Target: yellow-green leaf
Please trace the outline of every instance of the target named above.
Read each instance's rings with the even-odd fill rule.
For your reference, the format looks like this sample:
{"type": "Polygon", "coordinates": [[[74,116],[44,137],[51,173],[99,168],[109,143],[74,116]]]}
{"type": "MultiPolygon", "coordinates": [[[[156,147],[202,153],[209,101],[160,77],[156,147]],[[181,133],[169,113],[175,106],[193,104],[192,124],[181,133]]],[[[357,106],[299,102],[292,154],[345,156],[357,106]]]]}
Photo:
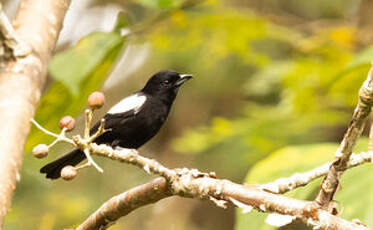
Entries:
{"type": "Polygon", "coordinates": [[[112,32],[110,33],[98,32],[94,32],[81,39],[75,46],[55,56],[51,61],[49,67],[49,71],[52,77],[58,81],[62,82],[74,95],[78,95],[79,93],[81,83],[95,70],[97,66],[101,64],[110,52],[123,42],[123,38],[120,34],[112,32]]]}
{"type": "MultiPolygon", "coordinates": [[[[93,33],[82,39],[82,41],[68,51],[55,57],[57,60],[52,61],[50,69],[56,78],[62,80],[59,82],[53,82],[41,100],[35,119],[46,128],[58,132],[58,123],[60,118],[65,115],[77,116],[86,103],[87,98],[90,93],[100,87],[108,75],[116,60],[124,44],[125,38],[116,33],[103,33],[93,33]],[[76,93],[75,95],[71,90],[76,93]]],[[[33,127],[26,146],[26,151],[30,150],[32,146],[38,143],[44,143],[51,139],[33,127]]]]}
{"type": "MultiPolygon", "coordinates": [[[[322,143],[320,144],[302,145],[285,147],[273,153],[263,160],[255,165],[247,175],[244,183],[251,184],[268,183],[280,178],[290,176],[295,173],[305,172],[332,160],[339,144],[334,143],[322,143]]],[[[373,193],[373,181],[370,183],[365,180],[357,180],[357,171],[364,171],[364,175],[373,179],[373,170],[367,171],[366,168],[372,169],[372,166],[360,166],[359,169],[352,169],[347,171],[342,180],[342,191],[338,192],[337,198],[343,205],[344,209],[349,208],[345,215],[351,219],[358,218],[363,221],[368,221],[369,215],[373,215],[373,209],[373,205],[367,205],[370,200],[370,189],[373,193]],[[366,191],[365,196],[359,195],[358,191],[366,191]],[[360,208],[365,202],[366,207],[364,209],[360,208]],[[362,187],[367,186],[368,191],[362,187]],[[355,199],[357,195],[360,199],[355,199]],[[360,190],[356,189],[357,185],[360,190]]],[[[251,229],[266,230],[277,228],[265,223],[267,214],[254,211],[244,214],[238,209],[236,215],[237,218],[235,230],[251,229]]],[[[304,187],[298,188],[286,194],[286,195],[300,199],[311,200],[315,198],[321,182],[321,178],[310,183],[304,187]]],[[[363,139],[356,145],[355,152],[366,151],[367,147],[367,140],[363,139]]],[[[297,229],[306,229],[301,224],[297,229]]]]}

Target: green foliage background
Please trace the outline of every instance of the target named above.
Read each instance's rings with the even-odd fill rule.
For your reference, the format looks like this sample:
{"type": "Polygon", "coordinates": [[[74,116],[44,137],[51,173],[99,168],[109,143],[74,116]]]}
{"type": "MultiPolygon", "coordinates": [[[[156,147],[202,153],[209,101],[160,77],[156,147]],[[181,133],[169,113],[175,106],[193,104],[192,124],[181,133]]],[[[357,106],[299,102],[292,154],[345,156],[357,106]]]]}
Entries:
{"type": "MultiPolygon", "coordinates": [[[[47,128],[56,132],[59,118],[67,114],[78,117],[83,110],[89,93],[100,88],[130,42],[150,44],[150,55],[145,61],[145,65],[128,79],[106,93],[109,105],[143,85],[150,74],[162,69],[171,69],[194,74],[196,78],[182,89],[166,125],[158,136],[141,151],[171,167],[194,167],[204,170],[216,171],[219,177],[250,184],[268,182],[277,178],[308,170],[331,160],[346,127],[357,100],[357,92],[365,78],[373,55],[370,37],[365,29],[369,22],[364,21],[366,4],[360,1],[335,0],[331,2],[314,1],[301,4],[297,1],[288,1],[285,5],[276,0],[254,1],[238,1],[208,0],[194,5],[181,0],[137,1],[133,0],[123,5],[129,11],[139,15],[121,14],[112,32],[93,32],[69,48],[55,55],[49,66],[51,82],[45,92],[35,118],[47,128]],[[144,32],[130,38],[121,36],[119,30],[125,28],[147,28],[144,32]]],[[[27,144],[21,182],[17,189],[12,208],[6,220],[5,229],[21,229],[26,226],[42,230],[72,227],[78,224],[110,197],[151,179],[137,169],[114,162],[97,159],[106,171],[102,176],[93,170],[83,171],[71,182],[45,180],[37,171],[47,160],[38,161],[29,155],[33,145],[50,141],[45,135],[33,128],[27,144]]],[[[266,214],[254,212],[246,214],[232,209],[225,211],[197,201],[172,198],[140,210],[120,220],[112,229],[275,229],[265,223],[266,214]]],[[[350,220],[356,217],[373,228],[373,206],[371,196],[373,169],[369,164],[349,171],[343,178],[341,190],[335,199],[340,203],[342,216],[350,220]]],[[[313,199],[320,183],[319,179],[306,187],[292,191],[287,195],[303,199],[313,199]]],[[[362,139],[357,148],[357,152],[366,150],[366,139],[362,139]]],[[[306,227],[298,224],[284,227],[288,229],[302,229],[306,227]]],[[[60,153],[66,151],[65,146],[59,145],[55,152],[60,153]]]]}

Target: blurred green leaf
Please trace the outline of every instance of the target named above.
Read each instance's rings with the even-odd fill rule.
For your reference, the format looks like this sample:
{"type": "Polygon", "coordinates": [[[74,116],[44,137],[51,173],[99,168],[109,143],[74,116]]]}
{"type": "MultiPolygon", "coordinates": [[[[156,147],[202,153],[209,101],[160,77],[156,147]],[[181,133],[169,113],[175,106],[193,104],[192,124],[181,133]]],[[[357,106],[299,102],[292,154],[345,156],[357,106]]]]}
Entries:
{"type": "MultiPolygon", "coordinates": [[[[335,152],[338,148],[338,144],[330,143],[319,143],[321,144],[302,145],[285,147],[275,152],[255,165],[249,172],[245,180],[246,184],[256,184],[267,183],[283,177],[288,177],[295,173],[301,173],[312,169],[332,160],[335,152]]],[[[343,179],[342,184],[343,188],[336,199],[341,202],[345,208],[349,205],[355,202],[354,207],[359,207],[359,203],[370,202],[370,196],[367,195],[365,200],[359,199],[360,202],[356,202],[356,193],[351,193],[351,188],[355,191],[359,191],[355,186],[369,186],[373,191],[373,181],[367,184],[368,179],[358,185],[356,183],[356,172],[354,176],[348,175],[350,171],[355,172],[351,169],[346,174],[346,178],[343,179]]],[[[235,230],[247,229],[248,226],[253,229],[267,230],[276,228],[265,223],[266,214],[255,211],[245,214],[241,213],[241,210],[237,210],[236,215],[237,218],[235,230]]],[[[312,182],[305,187],[301,187],[287,193],[288,196],[300,199],[312,200],[320,187],[321,178],[312,182]]],[[[368,214],[370,209],[359,210],[357,208],[346,214],[350,219],[355,218],[360,218],[364,221],[369,220],[363,216],[368,214]]],[[[354,152],[366,151],[368,140],[365,137],[358,142],[354,152]]],[[[370,172],[373,177],[373,170],[370,172]]],[[[368,192],[365,194],[371,194],[368,192]]],[[[371,207],[371,205],[366,205],[371,207]]]]}
{"type": "Polygon", "coordinates": [[[118,13],[116,23],[114,27],[114,31],[119,32],[120,32],[121,29],[127,27],[130,23],[130,18],[129,18],[127,13],[121,11],[121,12],[118,13]]]}
{"type": "Polygon", "coordinates": [[[81,83],[100,65],[108,54],[124,40],[118,33],[111,33],[95,32],[88,35],[82,39],[73,47],[56,55],[51,61],[49,67],[49,71],[52,77],[58,81],[62,82],[74,95],[78,95],[79,93],[81,83]]]}
{"type": "Polygon", "coordinates": [[[371,65],[371,64],[373,57],[373,46],[368,46],[361,51],[354,55],[354,57],[351,62],[347,65],[345,71],[347,71],[354,68],[359,67],[363,65],[371,65]]]}
{"type": "Polygon", "coordinates": [[[373,201],[372,197],[373,189],[373,166],[370,164],[366,164],[361,166],[348,170],[343,176],[341,181],[342,189],[336,193],[335,199],[339,204],[342,208],[341,217],[349,220],[356,219],[356,218],[360,220],[371,228],[373,227],[373,201]]]}
{"type": "MultiPolygon", "coordinates": [[[[350,48],[353,43],[353,29],[337,27],[330,31],[317,33],[306,37],[296,31],[275,25],[264,18],[260,17],[245,9],[238,11],[232,11],[228,8],[221,9],[217,8],[206,13],[188,12],[171,19],[169,23],[155,31],[153,41],[157,54],[162,53],[173,57],[169,64],[179,67],[178,63],[183,63],[181,67],[198,72],[199,82],[200,91],[207,95],[223,94],[222,99],[229,102],[219,107],[228,108],[234,103],[240,107],[235,118],[222,118],[231,124],[231,134],[225,135],[215,132],[216,122],[186,131],[184,136],[173,141],[175,151],[187,153],[204,153],[215,152],[226,144],[226,148],[222,152],[232,152],[231,146],[241,146],[243,142],[247,152],[252,152],[261,157],[287,144],[318,142],[332,133],[325,130],[344,124],[351,114],[345,107],[355,103],[356,94],[349,92],[356,92],[362,81],[354,76],[355,84],[348,84],[338,90],[344,97],[336,97],[337,93],[325,90],[333,77],[345,67],[353,55],[350,48]],[[325,131],[320,132],[321,125],[325,131]],[[250,111],[244,112],[242,107],[250,111]]],[[[227,113],[220,109],[221,114],[227,113]]]]}
{"type": "Polygon", "coordinates": [[[309,170],[326,162],[329,160],[333,159],[333,153],[337,150],[338,145],[333,143],[324,143],[320,144],[315,144],[294,146],[290,146],[282,148],[276,151],[265,159],[257,163],[248,174],[245,180],[246,183],[254,184],[271,182],[276,179],[283,177],[287,177],[296,172],[301,172],[309,170]]]}
{"type": "Polygon", "coordinates": [[[139,2],[145,6],[153,8],[166,9],[171,9],[179,6],[182,4],[183,0],[139,0],[139,2]]]}
{"type": "Polygon", "coordinates": [[[334,86],[334,84],[345,85],[350,85],[348,84],[342,84],[347,82],[348,81],[353,81],[355,80],[357,76],[361,76],[360,74],[356,74],[356,72],[361,72],[359,71],[362,67],[364,71],[368,71],[365,69],[368,69],[371,65],[373,58],[373,46],[368,46],[359,52],[355,54],[353,58],[351,60],[347,65],[334,76],[331,78],[330,82],[330,86],[334,86]],[[339,83],[342,79],[343,83],[339,83]],[[351,78],[349,79],[344,79],[346,78],[351,78]]]}
{"type": "MultiPolygon", "coordinates": [[[[182,52],[187,55],[194,51],[197,54],[191,56],[194,58],[188,63],[192,64],[197,63],[203,63],[202,68],[213,69],[213,65],[218,61],[236,55],[242,63],[258,66],[264,66],[270,63],[269,53],[273,53],[273,49],[267,48],[271,46],[276,47],[283,47],[287,51],[291,50],[290,42],[293,42],[301,36],[294,30],[289,30],[271,23],[264,18],[257,16],[250,10],[234,11],[224,7],[224,11],[219,9],[202,14],[176,12],[171,18],[171,23],[157,28],[152,35],[154,47],[161,51],[167,51],[171,53],[182,52]],[[204,42],[206,37],[208,37],[208,42],[204,42]]],[[[282,55],[276,54],[277,58],[282,55]]]]}
{"type": "MultiPolygon", "coordinates": [[[[76,116],[86,104],[86,100],[89,94],[100,87],[108,75],[114,64],[124,44],[125,38],[114,32],[108,33],[96,32],[87,36],[70,49],[53,58],[51,64],[50,70],[56,79],[61,79],[61,82],[53,82],[41,100],[39,107],[36,114],[35,119],[45,127],[50,130],[58,130],[58,123],[60,118],[65,115],[76,116]]],[[[26,151],[28,151],[37,143],[46,143],[45,135],[38,131],[33,127],[26,146],[26,151]]]]}

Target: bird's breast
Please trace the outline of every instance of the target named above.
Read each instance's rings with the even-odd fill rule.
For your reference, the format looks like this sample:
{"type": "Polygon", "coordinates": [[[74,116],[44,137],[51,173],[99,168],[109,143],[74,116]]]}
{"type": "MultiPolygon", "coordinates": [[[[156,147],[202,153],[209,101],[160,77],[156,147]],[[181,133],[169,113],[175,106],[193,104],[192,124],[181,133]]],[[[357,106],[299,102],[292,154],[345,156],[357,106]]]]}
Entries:
{"type": "Polygon", "coordinates": [[[169,111],[167,107],[159,106],[148,106],[134,116],[133,119],[127,120],[124,123],[122,127],[118,130],[120,138],[119,145],[124,148],[138,148],[148,141],[157,134],[160,129],[166,120],[168,115],[169,111]]]}

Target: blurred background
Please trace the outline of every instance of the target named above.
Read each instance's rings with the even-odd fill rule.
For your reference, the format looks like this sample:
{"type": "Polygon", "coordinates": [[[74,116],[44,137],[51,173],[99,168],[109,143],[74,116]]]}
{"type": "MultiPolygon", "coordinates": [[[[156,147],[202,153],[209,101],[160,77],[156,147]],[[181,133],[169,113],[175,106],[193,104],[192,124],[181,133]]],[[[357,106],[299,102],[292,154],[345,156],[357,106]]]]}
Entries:
{"type": "MultiPolygon", "coordinates": [[[[48,82],[35,119],[50,130],[58,132],[58,120],[65,115],[76,116],[79,128],[72,134],[80,132],[83,124],[82,112],[88,95],[95,90],[102,90],[106,96],[107,103],[96,115],[96,120],[122,98],[141,88],[152,74],[162,69],[172,69],[182,73],[191,73],[196,77],[182,87],[167,122],[158,135],[140,150],[141,154],[154,158],[169,167],[187,167],[216,172],[217,176],[240,183],[257,184],[314,168],[331,159],[346,128],[357,100],[358,89],[365,79],[373,56],[373,37],[372,26],[373,0],[316,0],[312,1],[278,0],[97,0],[73,1],[67,15],[55,55],[50,63],[48,82]]],[[[92,169],[83,170],[72,182],[47,180],[38,172],[41,166],[69,149],[66,145],[60,144],[51,151],[47,159],[37,160],[29,153],[33,146],[40,143],[50,143],[51,138],[33,128],[27,144],[21,177],[4,229],[35,229],[42,230],[71,228],[80,223],[109,198],[135,186],[149,181],[153,178],[137,168],[106,159],[96,158],[105,171],[103,175],[92,169]]],[[[111,229],[219,230],[264,229],[277,229],[265,223],[266,215],[255,211],[245,214],[231,207],[226,210],[215,207],[210,202],[172,197],[142,208],[119,220],[111,229]]],[[[373,229],[373,166],[365,165],[348,171],[343,177],[342,186],[336,197],[342,217],[352,220],[356,217],[373,229]]],[[[313,199],[317,193],[321,179],[287,194],[302,199],[313,199]]],[[[12,18],[19,1],[9,0],[3,3],[7,14],[12,18]]],[[[366,150],[367,140],[362,137],[355,152],[366,150]]],[[[281,229],[308,229],[300,223],[293,223],[281,229]]]]}

